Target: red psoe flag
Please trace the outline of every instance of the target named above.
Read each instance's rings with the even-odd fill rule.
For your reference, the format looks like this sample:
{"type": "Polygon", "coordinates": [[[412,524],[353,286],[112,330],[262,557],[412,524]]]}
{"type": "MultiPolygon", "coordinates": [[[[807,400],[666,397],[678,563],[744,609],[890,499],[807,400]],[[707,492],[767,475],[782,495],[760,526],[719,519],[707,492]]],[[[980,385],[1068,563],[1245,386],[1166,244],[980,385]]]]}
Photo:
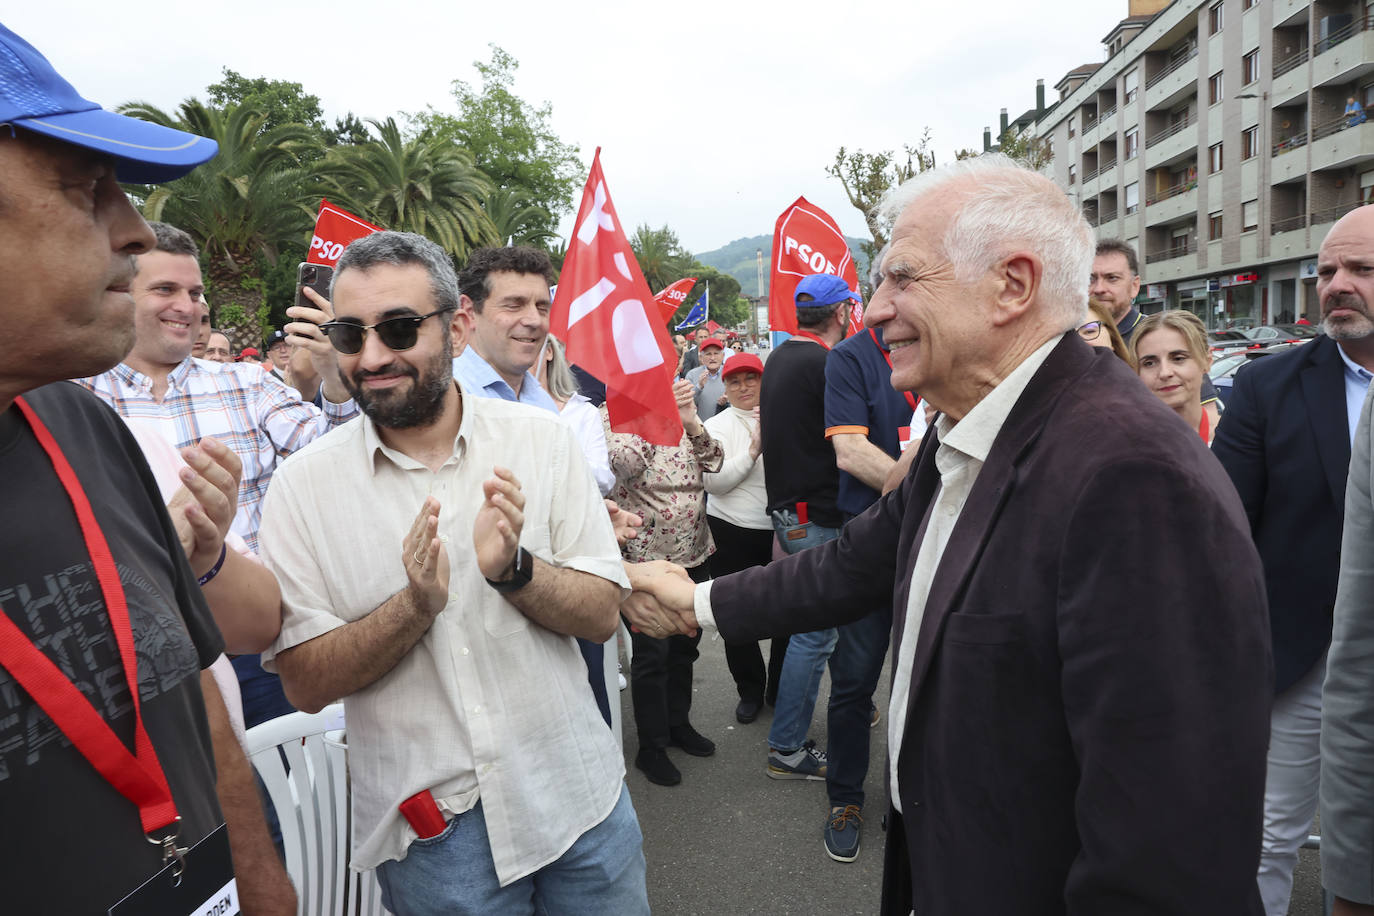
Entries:
{"type": "Polygon", "coordinates": [[[671,385],[677,358],[663,322],[651,320],[658,312],[610,198],[600,164],[598,146],[584,192],[551,309],[550,330],[566,344],[568,359],[606,383],[607,405],[612,431],[638,435],[652,444],[671,446],[679,444],[683,431],[671,385]]]}
{"type": "Polygon", "coordinates": [[[665,324],[669,321],[685,301],[696,280],[695,276],[681,279],[671,284],[653,297],[660,307],[662,319],[665,324]]]}
{"type": "MultiPolygon", "coordinates": [[[[794,297],[795,288],[802,278],[813,274],[830,273],[842,277],[851,289],[858,289],[857,270],[846,240],[837,223],[823,210],[800,197],[782,212],[775,225],[769,297],[769,322],[771,330],[795,334],[797,330],[794,297]]],[[[851,316],[851,330],[856,327],[851,316]]],[[[861,317],[857,327],[862,327],[861,317]]]]}
{"type": "Polygon", "coordinates": [[[382,229],[349,213],[322,198],[307,258],[307,263],[335,266],[343,251],[350,242],[382,229]]]}

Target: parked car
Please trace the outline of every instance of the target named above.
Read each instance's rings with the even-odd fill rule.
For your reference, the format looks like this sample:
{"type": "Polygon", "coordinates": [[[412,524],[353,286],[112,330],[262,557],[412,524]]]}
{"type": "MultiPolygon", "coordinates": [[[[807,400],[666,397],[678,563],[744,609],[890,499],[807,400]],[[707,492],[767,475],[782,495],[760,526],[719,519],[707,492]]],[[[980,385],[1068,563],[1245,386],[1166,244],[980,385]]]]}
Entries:
{"type": "Polygon", "coordinates": [[[1272,344],[1216,357],[1208,374],[1224,407],[1228,400],[1234,383],[1234,376],[1255,360],[1269,355],[1291,349],[1301,344],[1300,340],[1272,344]]]}
{"type": "Polygon", "coordinates": [[[1217,330],[1208,333],[1209,348],[1215,357],[1260,346],[1239,330],[1217,330]]]}
{"type": "Polygon", "coordinates": [[[1252,328],[1244,332],[1245,336],[1250,340],[1266,344],[1284,342],[1299,342],[1316,336],[1318,332],[1310,326],[1286,324],[1282,325],[1269,325],[1252,328]]]}

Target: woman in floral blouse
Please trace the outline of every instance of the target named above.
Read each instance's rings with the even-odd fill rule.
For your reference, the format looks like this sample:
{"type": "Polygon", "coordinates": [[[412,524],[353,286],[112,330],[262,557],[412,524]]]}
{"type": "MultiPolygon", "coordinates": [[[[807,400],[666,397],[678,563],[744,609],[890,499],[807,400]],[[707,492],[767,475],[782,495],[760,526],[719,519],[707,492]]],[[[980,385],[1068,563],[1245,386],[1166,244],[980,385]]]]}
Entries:
{"type": "MultiPolygon", "coordinates": [[[[656,446],[635,435],[611,432],[605,407],[602,411],[611,468],[617,481],[609,497],[644,520],[643,528],[621,548],[626,561],[667,560],[685,567],[696,582],[707,579],[705,561],[715,548],[706,521],[702,473],[720,471],[723,459],[722,446],[707,434],[695,410],[693,384],[678,380],[673,387],[685,433],[677,446],[656,446]]],[[[692,666],[697,657],[700,634],[657,639],[650,633],[632,632],[631,693],[640,746],[634,764],[655,784],[670,786],[681,782],[681,773],[667,756],[666,747],[674,746],[696,757],[713,755],[715,746],[688,723],[692,689],[692,666]]]]}

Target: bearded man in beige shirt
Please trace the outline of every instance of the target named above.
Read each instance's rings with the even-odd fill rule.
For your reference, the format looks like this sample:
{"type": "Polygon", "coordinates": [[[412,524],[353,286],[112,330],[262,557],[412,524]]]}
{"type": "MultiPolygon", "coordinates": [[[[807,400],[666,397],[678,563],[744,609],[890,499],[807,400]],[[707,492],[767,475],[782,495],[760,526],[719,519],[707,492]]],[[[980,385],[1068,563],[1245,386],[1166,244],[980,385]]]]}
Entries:
{"type": "Polygon", "coordinates": [[[335,315],[318,329],[339,352],[340,375],[365,415],[284,462],[267,495],[261,538],[264,558],[282,583],[284,618],[281,636],[263,660],[280,673],[289,699],[309,712],[342,698],[346,713],[353,808],[353,867],[376,868],[387,908],[399,914],[648,913],[641,834],[623,779],[623,759],[592,698],[574,636],[603,642],[613,633],[626,580],[608,515],[571,431],[550,411],[466,394],[452,377],[452,358],[467,342],[471,317],[458,307],[457,280],[446,253],[420,236],[385,231],[352,243],[339,260],[331,295],[335,315]]]}

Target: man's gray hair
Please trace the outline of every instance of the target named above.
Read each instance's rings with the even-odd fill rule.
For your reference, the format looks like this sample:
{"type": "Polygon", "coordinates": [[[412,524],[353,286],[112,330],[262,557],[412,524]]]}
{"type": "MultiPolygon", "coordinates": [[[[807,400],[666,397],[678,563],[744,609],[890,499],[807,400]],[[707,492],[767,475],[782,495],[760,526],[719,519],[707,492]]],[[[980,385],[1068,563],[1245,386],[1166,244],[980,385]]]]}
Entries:
{"type": "Polygon", "coordinates": [[[198,260],[199,252],[198,247],[192,237],[186,232],[167,223],[151,220],[148,224],[152,230],[156,240],[154,250],[173,254],[188,255],[198,260]]]}
{"type": "Polygon", "coordinates": [[[923,172],[887,193],[876,208],[880,217],[893,223],[907,207],[934,191],[958,184],[968,186],[944,232],[942,246],[961,284],[971,282],[1013,251],[1025,247],[1040,257],[1044,268],[1042,287],[1047,308],[1063,332],[1077,328],[1086,310],[1088,282],[1095,253],[1094,233],[1077,206],[1047,178],[1003,154],[986,154],[923,172]]]}
{"type": "Polygon", "coordinates": [[[440,246],[418,234],[393,231],[381,231],[360,238],[349,244],[337,262],[330,289],[331,300],[339,277],[345,270],[353,269],[365,271],[380,264],[400,266],[421,265],[429,274],[436,309],[457,308],[459,301],[457,276],[451,258],[440,246]]]}

